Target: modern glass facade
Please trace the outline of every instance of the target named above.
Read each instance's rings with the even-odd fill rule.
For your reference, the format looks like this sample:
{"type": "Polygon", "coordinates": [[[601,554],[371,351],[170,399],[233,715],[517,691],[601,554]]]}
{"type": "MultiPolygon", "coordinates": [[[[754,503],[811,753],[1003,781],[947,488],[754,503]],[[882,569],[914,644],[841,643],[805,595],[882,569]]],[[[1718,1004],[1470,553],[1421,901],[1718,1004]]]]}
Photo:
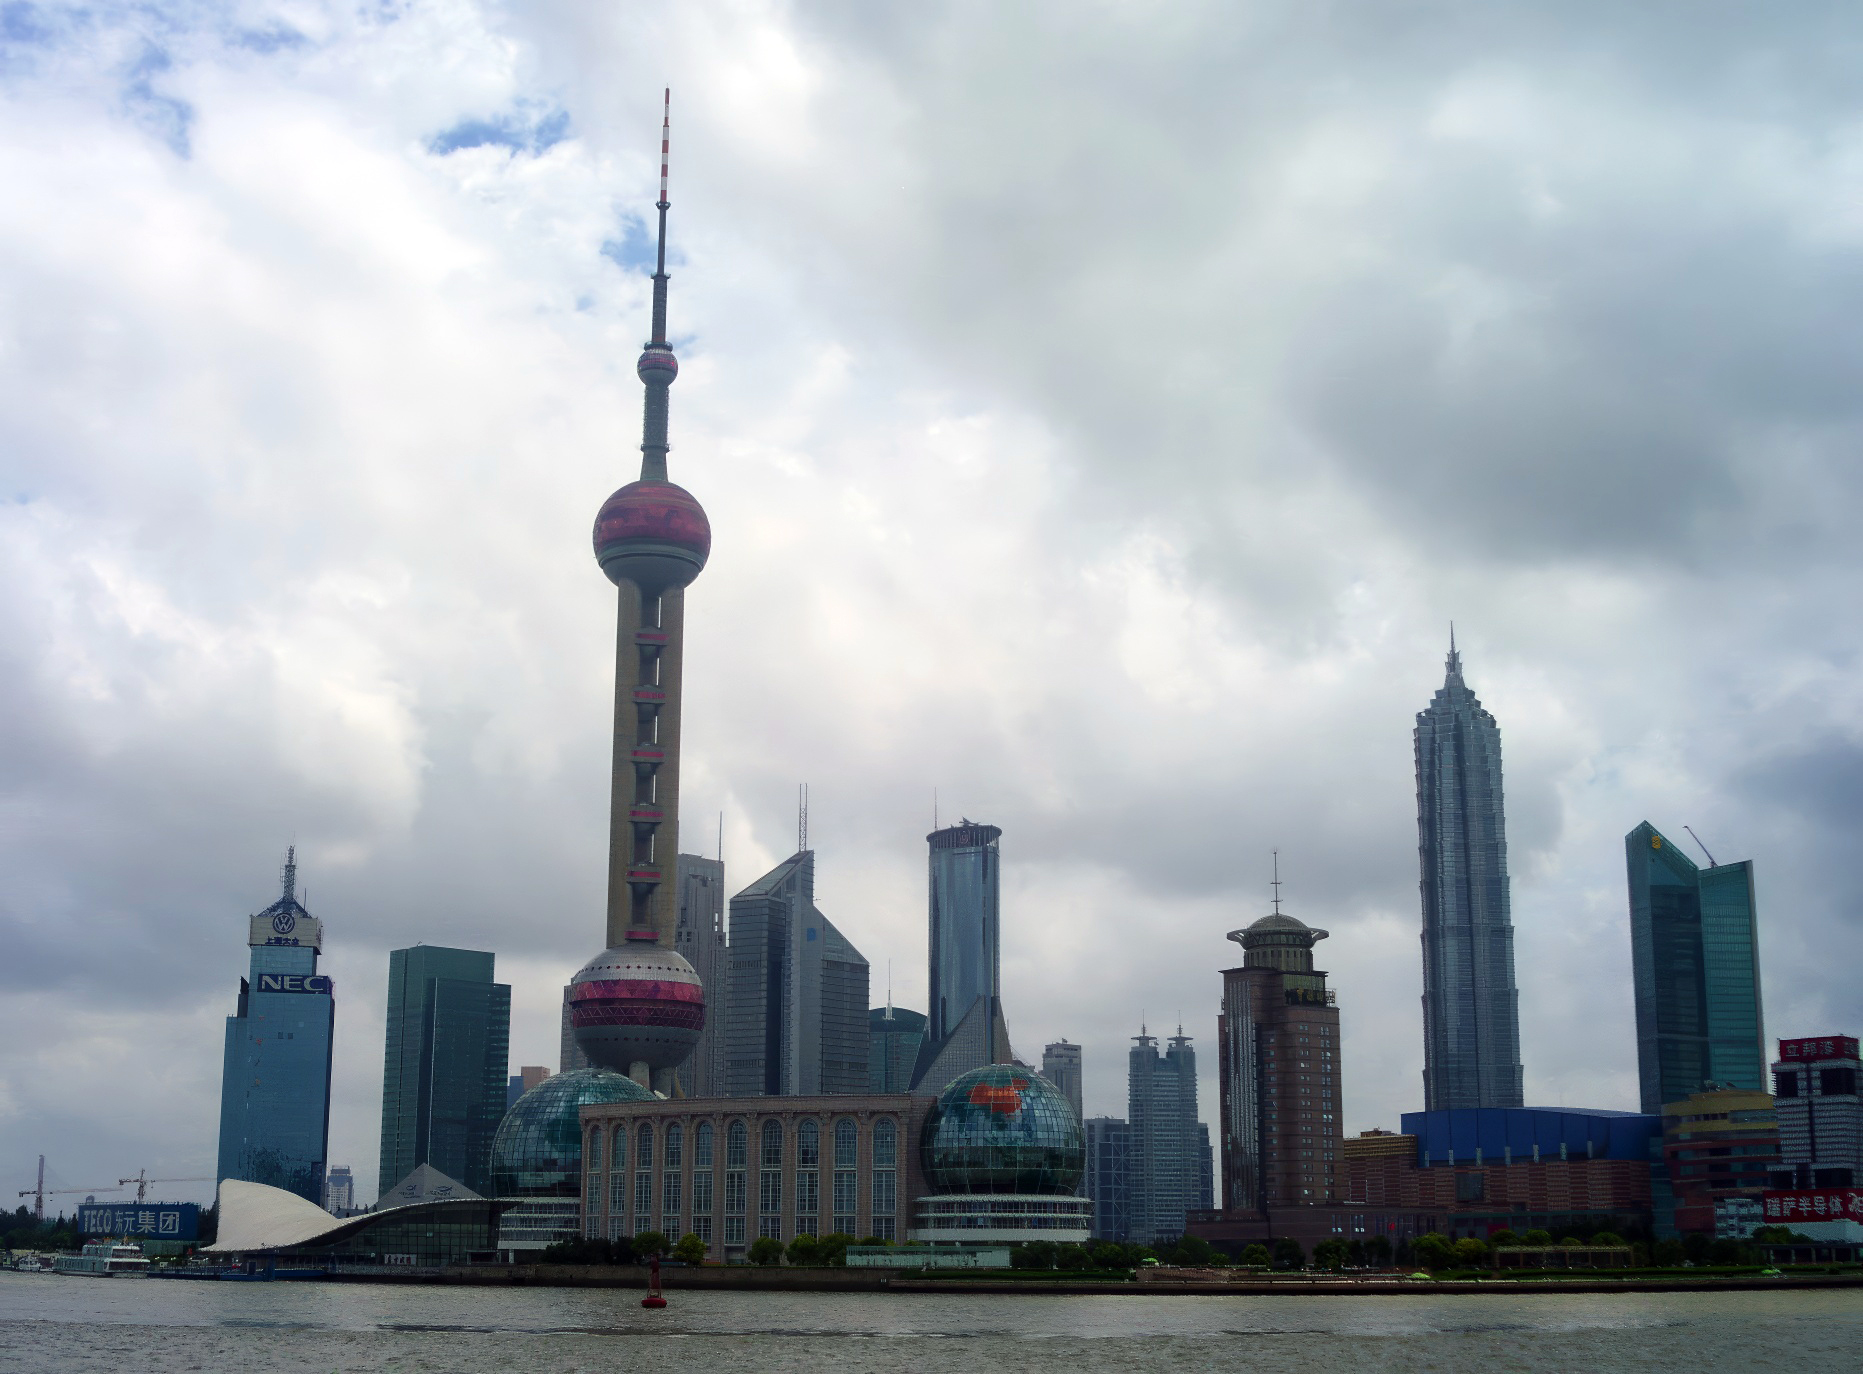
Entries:
{"type": "Polygon", "coordinates": [[[1085,1121],[1086,1150],[1086,1195],[1092,1205],[1091,1236],[1095,1239],[1125,1241],[1130,1238],[1130,1127],[1124,1119],[1097,1117],[1085,1121]]]}
{"type": "Polygon", "coordinates": [[[329,979],[317,973],[321,926],[295,898],[295,850],[286,861],[282,899],[249,919],[250,977],[241,980],[236,1014],[226,1020],[217,1176],[280,1187],[320,1206],[324,1203],[334,1018],[333,989],[329,979]]]}
{"type": "Polygon", "coordinates": [[[724,1095],[726,1088],[725,1022],[721,1013],[727,982],[727,931],[725,919],[725,877],[723,861],[687,854],[678,855],[676,874],[678,899],[674,949],[688,960],[701,981],[709,1008],[699,1039],[680,1074],[685,1095],[697,1097],[724,1095]]]}
{"type": "Polygon", "coordinates": [[[1188,1211],[1204,1206],[1204,1179],[1207,1172],[1208,1138],[1199,1132],[1195,1051],[1188,1036],[1172,1036],[1163,1055],[1156,1050],[1157,1039],[1141,1034],[1129,1053],[1130,1193],[1131,1239],[1142,1242],[1183,1236],[1188,1211]]]}
{"type": "Polygon", "coordinates": [[[1418,803],[1425,1051],[1425,1109],[1521,1106],[1523,1093],[1498,724],[1463,681],[1461,661],[1452,641],[1444,685],[1417,719],[1414,740],[1418,803]]]}
{"type": "Polygon", "coordinates": [[[510,1000],[510,986],[493,982],[494,954],[430,946],[391,951],[388,983],[379,1188],[385,1191],[425,1163],[483,1195],[491,1194],[491,1142],[506,1109],[510,1000]]]}
{"type": "Polygon", "coordinates": [[[929,834],[929,998],[927,1038],[933,1045],[944,1041],[979,999],[996,999],[1000,993],[1000,827],[964,821],[929,834]]]}
{"type": "Polygon", "coordinates": [[[910,1086],[914,1068],[924,1037],[927,1018],[919,1012],[888,1006],[870,1009],[868,1016],[869,1046],[868,1092],[877,1093],[906,1092],[910,1086]]]}
{"type": "Polygon", "coordinates": [[[1652,1115],[1714,1083],[1751,1092],[1767,1091],[1753,867],[1749,860],[1701,869],[1646,821],[1625,837],[1642,1111],[1652,1115]]]}
{"type": "Polygon", "coordinates": [[[868,1006],[869,969],[865,958],[813,904],[813,851],[800,851],[731,899],[724,1021],[726,1091],[733,1096],[865,1093],[869,1077],[868,1006]]]}

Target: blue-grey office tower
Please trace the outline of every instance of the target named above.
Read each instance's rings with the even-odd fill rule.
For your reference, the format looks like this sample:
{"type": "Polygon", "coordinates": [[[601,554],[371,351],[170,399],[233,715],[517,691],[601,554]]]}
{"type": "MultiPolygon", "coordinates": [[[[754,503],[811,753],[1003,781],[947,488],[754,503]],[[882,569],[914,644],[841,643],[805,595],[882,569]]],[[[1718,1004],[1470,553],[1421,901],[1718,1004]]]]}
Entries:
{"type": "Polygon", "coordinates": [[[240,983],[237,1013],[226,1022],[217,1178],[257,1182],[283,1188],[322,1206],[326,1169],[335,999],[330,979],[317,973],[322,926],[296,898],[295,848],[291,848],[283,871],[281,899],[249,919],[250,970],[240,983]]]}
{"type": "Polygon", "coordinates": [[[1012,1059],[1000,996],[1000,827],[965,820],[929,833],[928,1010],[924,1039],[914,1073],[914,1091],[935,1093],[966,1071],[1012,1059]]]}
{"type": "Polygon", "coordinates": [[[1499,727],[1466,684],[1452,634],[1445,681],[1427,709],[1417,715],[1414,739],[1417,784],[1422,928],[1425,1104],[1428,1110],[1524,1105],[1504,816],[1499,727]]]}
{"type": "Polygon", "coordinates": [[[1650,1115],[1701,1090],[1708,1081],[1752,1092],[1770,1092],[1764,1044],[1753,868],[1749,860],[1701,869],[1645,821],[1626,836],[1641,1110],[1650,1115]]]}
{"type": "Polygon", "coordinates": [[[421,1165],[428,1165],[482,1195],[491,1195],[491,1141],[507,1108],[510,987],[493,981],[495,960],[493,953],[422,945],[390,952],[378,1193],[384,1195],[421,1165]]]}

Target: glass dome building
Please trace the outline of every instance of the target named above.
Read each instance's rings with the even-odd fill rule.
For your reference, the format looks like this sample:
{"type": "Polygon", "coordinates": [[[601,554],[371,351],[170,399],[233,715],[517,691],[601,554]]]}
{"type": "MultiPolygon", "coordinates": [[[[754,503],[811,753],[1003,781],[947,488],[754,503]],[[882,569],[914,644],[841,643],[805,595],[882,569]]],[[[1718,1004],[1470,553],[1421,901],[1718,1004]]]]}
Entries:
{"type": "Polygon", "coordinates": [[[1089,1237],[1091,1201],[1078,1195],[1086,1164],[1083,1126],[1060,1089],[1037,1073],[1019,1065],[989,1065],[961,1076],[945,1088],[923,1124],[919,1151],[927,1192],[915,1205],[911,1239],[933,1243],[1016,1243],[1033,1240],[1084,1241],[1089,1237]]]}
{"type": "Polygon", "coordinates": [[[537,1250],[580,1233],[582,1137],[579,1113],[582,1106],[617,1102],[658,1100],[655,1094],[622,1073],[596,1068],[555,1075],[522,1096],[506,1113],[493,1139],[491,1168],[494,1195],[501,1201],[513,1200],[519,1203],[504,1214],[500,1228],[499,1247],[502,1251],[537,1250]]]}

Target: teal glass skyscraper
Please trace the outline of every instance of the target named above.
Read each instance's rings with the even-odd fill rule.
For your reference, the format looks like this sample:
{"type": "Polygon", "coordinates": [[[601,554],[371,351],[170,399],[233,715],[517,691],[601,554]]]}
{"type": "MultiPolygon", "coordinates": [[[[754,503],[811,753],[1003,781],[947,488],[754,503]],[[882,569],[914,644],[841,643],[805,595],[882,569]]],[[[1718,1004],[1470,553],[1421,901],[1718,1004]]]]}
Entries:
{"type": "Polygon", "coordinates": [[[1466,684],[1452,633],[1444,685],[1417,719],[1414,737],[1421,877],[1425,1104],[1428,1110],[1524,1105],[1498,725],[1466,684]]]}
{"type": "Polygon", "coordinates": [[[379,1192],[386,1193],[422,1163],[482,1194],[490,1197],[492,1141],[506,1109],[510,1004],[510,987],[493,981],[495,957],[492,953],[430,946],[391,951],[387,1007],[379,1192]]]}
{"type": "Polygon", "coordinates": [[[333,1040],[334,1002],[331,980],[317,972],[322,926],[296,898],[295,847],[283,866],[281,899],[249,919],[250,977],[241,979],[236,1015],[226,1020],[217,1178],[263,1183],[291,1191],[320,1206],[324,1203],[333,1040]]]}
{"type": "Polygon", "coordinates": [[[1764,1045],[1754,876],[1750,860],[1700,868],[1645,821],[1626,837],[1641,1110],[1650,1115],[1699,1091],[1709,1082],[1747,1091],[1770,1092],[1764,1045]]]}

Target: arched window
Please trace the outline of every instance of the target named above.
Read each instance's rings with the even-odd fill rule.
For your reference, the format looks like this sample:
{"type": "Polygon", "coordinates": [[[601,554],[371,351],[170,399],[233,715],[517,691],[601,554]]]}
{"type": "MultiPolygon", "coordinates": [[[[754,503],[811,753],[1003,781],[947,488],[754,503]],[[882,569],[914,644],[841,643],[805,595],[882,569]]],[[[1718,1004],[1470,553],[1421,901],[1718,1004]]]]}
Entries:
{"type": "Polygon", "coordinates": [[[665,1136],[663,1159],[663,1167],[668,1170],[679,1170],[682,1164],[683,1129],[678,1123],[667,1125],[665,1136]]]}
{"type": "Polygon", "coordinates": [[[694,1167],[698,1169],[709,1169],[713,1167],[714,1130],[711,1124],[707,1122],[698,1124],[695,1133],[694,1167]]]}
{"type": "Polygon", "coordinates": [[[774,1119],[766,1119],[761,1129],[759,1200],[759,1236],[782,1240],[782,1188],[783,1133],[781,1123],[774,1119]]]}
{"type": "Polygon", "coordinates": [[[875,1123],[873,1134],[874,1168],[879,1169],[892,1169],[897,1167],[897,1126],[891,1119],[882,1118],[875,1123]]]}
{"type": "Polygon", "coordinates": [[[603,1132],[600,1126],[590,1128],[585,1152],[587,1169],[592,1172],[599,1172],[603,1166],[603,1132]]]}
{"type": "Polygon", "coordinates": [[[612,1131],[612,1167],[616,1170],[625,1169],[627,1162],[627,1125],[617,1125],[612,1131]]]}
{"type": "Polygon", "coordinates": [[[857,1163],[858,1130],[855,1122],[848,1118],[843,1118],[836,1122],[834,1130],[835,1165],[836,1169],[854,1169],[857,1163]]]}
{"type": "Polygon", "coordinates": [[[636,1168],[644,1170],[652,1168],[654,1147],[654,1131],[651,1124],[642,1123],[637,1130],[637,1149],[636,1168]]]}
{"type": "Polygon", "coordinates": [[[797,1165],[802,1168],[812,1168],[820,1166],[820,1124],[813,1120],[805,1120],[799,1124],[797,1134],[797,1165]]]}
{"type": "Polygon", "coordinates": [[[761,1165],[766,1168],[780,1167],[783,1161],[783,1134],[780,1122],[772,1119],[764,1121],[761,1132],[761,1165]]]}
{"type": "Polygon", "coordinates": [[[741,1170],[747,1168],[748,1138],[747,1126],[742,1120],[731,1122],[728,1133],[726,1168],[741,1170]]]}
{"type": "Polygon", "coordinates": [[[725,1209],[724,1241],[727,1246],[742,1246],[746,1240],[748,1134],[746,1123],[740,1120],[730,1123],[727,1133],[725,1191],[725,1209]]]}

